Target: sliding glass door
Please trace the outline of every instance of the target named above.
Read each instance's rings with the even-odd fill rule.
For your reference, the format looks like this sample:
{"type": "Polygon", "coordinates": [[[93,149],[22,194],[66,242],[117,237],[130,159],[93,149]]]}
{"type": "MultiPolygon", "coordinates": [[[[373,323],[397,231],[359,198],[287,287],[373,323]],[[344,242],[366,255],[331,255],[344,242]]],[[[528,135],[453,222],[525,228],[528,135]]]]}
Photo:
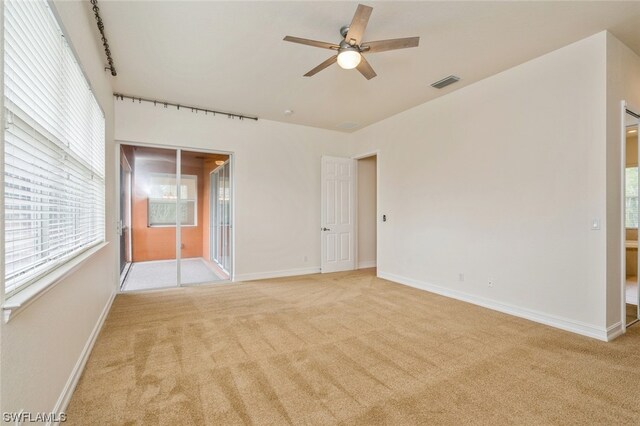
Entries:
{"type": "MultiPolygon", "coordinates": [[[[211,283],[230,279],[231,265],[230,204],[230,180],[229,155],[172,149],[125,145],[121,145],[123,154],[131,166],[132,189],[129,196],[127,191],[121,191],[121,206],[131,204],[131,228],[132,264],[121,278],[123,290],[141,290],[193,284],[211,283]],[[213,184],[212,176],[217,176],[213,184]]],[[[121,173],[121,185],[127,184],[121,173]]]]}
{"type": "Polygon", "coordinates": [[[181,217],[180,226],[180,284],[195,284],[215,282],[230,279],[229,271],[212,259],[211,253],[216,251],[216,246],[211,244],[212,235],[217,234],[218,224],[212,220],[211,201],[217,199],[218,189],[216,185],[211,185],[210,176],[220,169],[221,165],[228,164],[229,155],[225,155],[181,150],[180,163],[181,174],[180,191],[180,213],[181,217]]]}
{"type": "Polygon", "coordinates": [[[212,216],[211,220],[214,226],[211,245],[214,249],[212,251],[212,260],[224,270],[229,275],[231,268],[231,192],[230,166],[229,161],[226,161],[211,173],[211,187],[215,189],[216,197],[212,199],[212,203],[211,208],[212,216]]]}
{"type": "Polygon", "coordinates": [[[636,323],[640,318],[640,274],[638,270],[640,263],[640,251],[638,250],[640,214],[640,191],[638,166],[640,153],[638,139],[638,131],[640,116],[633,111],[627,110],[625,117],[625,201],[624,205],[625,221],[625,258],[626,272],[624,302],[626,317],[626,326],[636,323]]]}
{"type": "MultiPolygon", "coordinates": [[[[120,206],[130,206],[131,218],[130,232],[131,244],[131,264],[122,280],[122,289],[133,291],[177,286],[176,235],[175,229],[177,194],[176,182],[177,164],[177,150],[171,149],[121,145],[121,153],[126,161],[121,162],[121,168],[125,164],[129,166],[130,191],[124,190],[120,192],[120,206]]],[[[121,188],[127,185],[126,173],[121,173],[121,188]]]]}

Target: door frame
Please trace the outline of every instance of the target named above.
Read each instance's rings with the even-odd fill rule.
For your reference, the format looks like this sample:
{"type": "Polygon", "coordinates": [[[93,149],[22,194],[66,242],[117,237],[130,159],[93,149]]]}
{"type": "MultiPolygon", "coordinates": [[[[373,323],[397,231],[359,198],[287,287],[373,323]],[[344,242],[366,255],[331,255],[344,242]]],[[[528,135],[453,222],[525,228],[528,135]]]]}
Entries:
{"type": "MultiPolygon", "coordinates": [[[[620,296],[621,318],[621,333],[626,333],[627,326],[626,319],[626,223],[625,212],[626,180],[625,174],[626,164],[626,117],[628,111],[637,117],[640,124],[640,109],[623,100],[621,103],[620,126],[621,132],[620,140],[621,146],[621,157],[620,161],[621,167],[620,179],[621,187],[621,242],[620,246],[621,254],[620,270],[621,274],[620,286],[621,290],[620,296]]],[[[637,252],[638,264],[640,268],[640,248],[637,252]]],[[[640,135],[639,138],[639,145],[638,154],[640,158],[640,135]]],[[[640,280],[640,274],[637,274],[637,279],[640,280]]],[[[639,284],[639,298],[640,296],[640,282],[639,284]]],[[[640,309],[640,303],[637,308],[640,309]]]]}
{"type": "MultiPolygon", "coordinates": [[[[115,158],[119,158],[121,145],[130,145],[150,148],[171,149],[178,151],[188,151],[213,154],[229,155],[228,159],[231,179],[230,186],[230,192],[231,200],[230,207],[231,229],[231,271],[229,271],[229,280],[219,281],[215,284],[231,282],[235,282],[236,250],[235,221],[235,205],[236,193],[234,172],[235,170],[235,152],[231,151],[219,150],[190,146],[182,146],[143,142],[126,139],[115,139],[114,144],[115,158]]],[[[112,193],[115,200],[115,211],[118,213],[111,224],[107,223],[107,237],[109,234],[109,228],[113,226],[112,230],[115,230],[115,244],[116,253],[119,253],[120,247],[120,239],[117,233],[117,224],[119,219],[120,203],[120,185],[121,185],[119,169],[120,165],[120,161],[115,161],[114,169],[115,183],[112,193]]],[[[204,285],[199,283],[189,284],[180,284],[179,279],[180,275],[180,261],[177,264],[178,273],[177,278],[177,286],[158,289],[139,290],[140,292],[147,291],[157,291],[175,288],[204,285]]],[[[177,239],[176,244],[176,259],[180,260],[180,225],[176,224],[177,239]]],[[[124,293],[120,288],[120,274],[116,274],[114,286],[115,285],[118,293],[124,293]]],[[[115,260],[114,264],[117,271],[119,271],[119,256],[115,256],[115,260]]],[[[178,160],[176,173],[179,181],[180,165],[178,160]]]]}
{"type": "Polygon", "coordinates": [[[359,260],[359,254],[358,249],[359,245],[358,220],[358,213],[360,208],[358,200],[358,160],[376,156],[376,274],[378,277],[378,272],[380,249],[380,238],[379,240],[381,222],[380,205],[380,187],[379,183],[380,179],[380,149],[372,151],[368,151],[351,157],[355,162],[355,207],[355,269],[358,270],[359,260]]]}

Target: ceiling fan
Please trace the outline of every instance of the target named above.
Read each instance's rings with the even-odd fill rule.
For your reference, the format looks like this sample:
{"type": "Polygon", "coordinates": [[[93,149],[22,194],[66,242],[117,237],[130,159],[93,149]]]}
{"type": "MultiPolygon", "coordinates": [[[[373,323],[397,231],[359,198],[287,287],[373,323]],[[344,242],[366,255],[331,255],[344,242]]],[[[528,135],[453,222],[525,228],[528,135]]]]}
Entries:
{"type": "Polygon", "coordinates": [[[339,44],[325,42],[289,36],[283,37],[285,41],[338,51],[337,54],[331,57],[305,74],[304,77],[310,77],[336,62],[344,69],[351,69],[356,68],[368,81],[377,75],[362,53],[373,53],[406,48],[417,47],[419,43],[419,37],[413,37],[366,42],[362,40],[364,32],[373,8],[365,5],[359,4],[350,25],[341,27],[340,32],[343,39],[339,44]]]}

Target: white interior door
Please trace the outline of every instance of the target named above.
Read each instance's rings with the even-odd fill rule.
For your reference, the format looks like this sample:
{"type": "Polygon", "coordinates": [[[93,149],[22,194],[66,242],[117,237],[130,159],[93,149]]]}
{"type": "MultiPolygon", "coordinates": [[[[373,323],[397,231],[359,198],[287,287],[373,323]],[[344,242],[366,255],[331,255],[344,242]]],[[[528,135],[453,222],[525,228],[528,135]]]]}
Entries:
{"type": "Polygon", "coordinates": [[[321,272],[335,272],[355,269],[355,196],[354,192],[355,184],[355,159],[323,156],[321,160],[321,180],[322,184],[321,199],[321,272]]]}

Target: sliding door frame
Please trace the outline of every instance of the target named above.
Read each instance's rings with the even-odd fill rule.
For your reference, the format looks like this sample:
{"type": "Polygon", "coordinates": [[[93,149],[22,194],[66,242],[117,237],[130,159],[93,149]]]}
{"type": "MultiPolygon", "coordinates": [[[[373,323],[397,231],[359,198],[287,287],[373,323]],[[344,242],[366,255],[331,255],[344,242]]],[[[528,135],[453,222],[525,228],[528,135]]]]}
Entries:
{"type": "MultiPolygon", "coordinates": [[[[125,264],[124,269],[121,264],[122,258],[122,247],[118,246],[118,252],[119,260],[118,264],[119,276],[119,288],[123,283],[123,277],[125,277],[132,262],[132,239],[131,235],[132,209],[131,201],[124,206],[124,210],[121,210],[122,206],[121,203],[118,203],[117,218],[116,217],[117,224],[116,226],[118,231],[124,233],[126,228],[128,233],[128,239],[126,236],[124,239],[127,246],[125,249],[125,264]],[[121,218],[124,211],[125,219],[121,218]]],[[[118,180],[120,181],[117,188],[118,192],[117,200],[121,200],[122,190],[123,183],[128,187],[125,192],[131,197],[133,188],[132,183],[132,171],[131,166],[121,149],[118,149],[117,157],[119,161],[120,166],[117,171],[118,180]],[[120,174],[123,167],[128,169],[124,174],[120,174]],[[128,177],[124,183],[121,180],[123,176],[128,177]]],[[[123,239],[122,235],[117,235],[121,246],[123,239]]]]}
{"type": "MultiPolygon", "coordinates": [[[[176,171],[177,191],[176,236],[177,287],[169,287],[158,289],[140,290],[144,291],[153,291],[174,288],[204,285],[200,283],[181,283],[181,224],[178,218],[180,198],[181,163],[181,155],[183,151],[195,152],[199,153],[228,155],[230,183],[230,223],[231,263],[228,280],[219,281],[215,284],[235,281],[236,252],[235,223],[235,204],[236,194],[234,173],[235,167],[235,153],[231,151],[209,149],[198,147],[148,143],[131,140],[117,139],[115,143],[115,158],[119,158],[121,145],[128,145],[149,148],[171,149],[176,151],[176,171]]],[[[115,161],[115,183],[112,193],[115,200],[115,211],[120,212],[120,184],[120,161],[115,161]]],[[[107,238],[111,235],[116,245],[116,254],[120,249],[120,240],[117,229],[117,222],[120,217],[116,217],[114,223],[107,225],[107,238]],[[110,231],[116,233],[110,235],[110,231]]],[[[124,293],[120,288],[120,274],[116,274],[115,283],[118,293],[124,293]]],[[[119,255],[115,257],[114,268],[119,272],[119,255]]]]}
{"type": "MultiPolygon", "coordinates": [[[[231,162],[229,158],[221,165],[209,172],[209,178],[212,194],[214,189],[213,182],[213,177],[216,175],[215,198],[210,195],[210,213],[209,224],[215,223],[216,228],[215,237],[213,232],[210,231],[209,240],[210,238],[210,260],[214,261],[223,271],[230,275],[231,264],[226,269],[224,260],[220,259],[220,255],[218,252],[218,243],[217,239],[221,238],[218,234],[219,230],[218,225],[218,220],[220,216],[224,216],[224,213],[221,214],[218,210],[218,206],[217,199],[219,191],[220,173],[220,169],[226,167],[226,175],[223,176],[228,182],[230,202],[229,207],[229,218],[231,218],[231,203],[233,203],[232,186],[233,182],[231,170],[231,162]],[[213,249],[215,242],[215,257],[213,249]],[[217,219],[214,222],[213,218],[217,219]]],[[[226,247],[233,246],[231,242],[231,232],[227,232],[228,236],[226,247]]],[[[229,229],[233,230],[233,220],[230,220],[229,229]]],[[[230,253],[231,260],[234,260],[230,253]]]]}

